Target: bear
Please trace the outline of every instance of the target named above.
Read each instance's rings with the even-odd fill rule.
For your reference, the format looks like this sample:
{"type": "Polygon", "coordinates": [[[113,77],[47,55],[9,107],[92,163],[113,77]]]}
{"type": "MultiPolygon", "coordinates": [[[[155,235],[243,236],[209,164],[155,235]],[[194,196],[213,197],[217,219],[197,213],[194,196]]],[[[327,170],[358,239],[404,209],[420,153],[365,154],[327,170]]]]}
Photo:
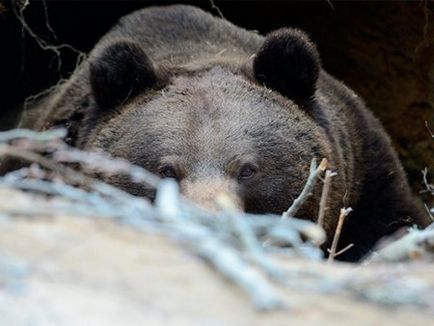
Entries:
{"type": "MultiPolygon", "coordinates": [[[[127,160],[165,178],[174,178],[178,183],[182,194],[193,201],[211,207],[216,195],[221,192],[229,193],[241,210],[255,214],[282,214],[302,191],[308,177],[311,160],[326,158],[330,167],[337,175],[333,177],[324,223],[327,240],[323,248],[330,246],[341,207],[352,207],[353,211],[345,221],[340,240],[340,246],[355,245],[337,258],[346,261],[358,261],[370,252],[378,240],[403,227],[415,225],[423,227],[429,224],[428,217],[413,198],[402,167],[385,131],[357,94],[324,70],[317,48],[305,32],[294,28],[281,28],[264,36],[241,28],[192,6],[174,5],[141,9],[123,17],[95,46],[87,58],[63,84],[24,114],[21,127],[43,130],[58,127],[67,127],[69,144],[87,150],[98,149],[127,160]]],[[[116,175],[105,180],[135,195],[154,199],[155,191],[116,175]]],[[[296,216],[316,221],[322,187],[318,186],[296,216]]]]}

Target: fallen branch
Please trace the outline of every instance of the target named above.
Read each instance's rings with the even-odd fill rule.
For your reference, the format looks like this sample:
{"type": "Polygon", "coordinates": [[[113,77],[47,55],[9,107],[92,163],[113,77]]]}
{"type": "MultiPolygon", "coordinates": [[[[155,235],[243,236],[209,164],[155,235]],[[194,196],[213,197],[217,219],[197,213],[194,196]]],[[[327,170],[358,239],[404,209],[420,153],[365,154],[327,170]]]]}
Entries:
{"type": "MultiPolygon", "coordinates": [[[[421,297],[433,288],[408,288],[398,300],[388,297],[376,298],[375,293],[388,291],[381,282],[374,282],[377,278],[368,279],[361,277],[354,280],[353,272],[346,273],[346,277],[332,275],[291,264],[284,264],[281,258],[295,257],[320,259],[321,251],[314,243],[321,243],[325,236],[324,231],[316,223],[291,217],[283,219],[276,215],[252,215],[232,210],[233,205],[227,203],[220,212],[210,212],[187,201],[179,192],[177,184],[171,180],[158,181],[154,207],[144,198],[136,197],[105,183],[57,162],[80,163],[83,169],[107,174],[122,173],[133,179],[138,170],[128,162],[111,158],[99,153],[92,156],[97,162],[86,159],[86,153],[72,148],[62,143],[52,146],[55,139],[30,133],[20,133],[21,142],[15,142],[13,137],[8,137],[9,141],[0,144],[0,153],[39,163],[40,167],[23,168],[0,177],[0,196],[9,200],[0,200],[0,215],[4,217],[21,216],[31,217],[68,215],[111,219],[143,232],[151,231],[175,240],[181,245],[210,264],[214,269],[245,291],[258,308],[267,310],[285,307],[289,303],[280,296],[280,289],[285,288],[316,293],[348,294],[372,302],[413,305],[413,297],[420,297],[418,304],[429,305],[432,301],[430,296],[421,297]],[[44,144],[51,146],[50,158],[36,153],[44,150],[44,144]],[[33,136],[40,140],[31,145],[33,136]],[[266,247],[261,243],[268,238],[266,247]],[[304,242],[305,237],[312,241],[304,242]],[[33,145],[36,152],[32,152],[33,145]]],[[[343,224],[343,216],[336,234],[333,248],[337,248],[338,235],[343,224]]],[[[333,254],[334,258],[349,247],[333,254]]],[[[388,286],[395,288],[395,283],[389,282],[388,286]]],[[[343,215],[347,215],[350,209],[346,209],[343,215]]],[[[144,177],[137,180],[144,183],[144,177]]],[[[314,166],[313,172],[319,170],[314,166]]]]}

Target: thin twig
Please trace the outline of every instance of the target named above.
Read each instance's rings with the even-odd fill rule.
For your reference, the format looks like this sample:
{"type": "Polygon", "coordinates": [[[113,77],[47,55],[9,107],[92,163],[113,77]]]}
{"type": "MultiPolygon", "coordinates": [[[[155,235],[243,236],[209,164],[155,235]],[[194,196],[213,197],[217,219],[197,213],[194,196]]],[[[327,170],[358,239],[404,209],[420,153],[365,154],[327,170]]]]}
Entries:
{"type": "MultiPolygon", "coordinates": [[[[347,251],[355,245],[352,243],[348,245],[336,253],[335,256],[336,257],[342,254],[347,251]]],[[[329,249],[328,252],[330,252],[329,249]]]]}
{"type": "Polygon", "coordinates": [[[214,3],[214,0],[210,0],[211,6],[212,9],[216,10],[218,14],[221,17],[219,18],[225,19],[225,18],[222,12],[218,6],[214,3]]]}
{"type": "Polygon", "coordinates": [[[425,126],[428,131],[433,139],[434,139],[434,134],[430,127],[429,126],[428,122],[426,120],[425,122],[425,126]]]}
{"type": "Polygon", "coordinates": [[[426,189],[421,192],[429,192],[434,195],[434,186],[429,182],[428,181],[428,169],[426,168],[425,167],[422,171],[423,183],[426,189]]]}
{"type": "Polygon", "coordinates": [[[153,188],[157,187],[160,181],[159,177],[145,169],[132,164],[125,159],[117,158],[113,158],[106,154],[101,152],[85,152],[69,147],[54,152],[53,159],[58,162],[67,163],[65,162],[74,163],[78,163],[82,164],[82,169],[87,172],[102,171],[109,175],[118,174],[128,175],[133,183],[144,183],[153,188]]]}
{"type": "Polygon", "coordinates": [[[297,197],[287,211],[282,214],[282,218],[284,219],[297,216],[295,215],[301,207],[312,194],[314,188],[319,175],[326,170],[328,164],[327,159],[323,158],[321,162],[317,168],[316,164],[316,160],[314,158],[311,163],[309,176],[303,189],[299,196],[297,197]]]}
{"type": "Polygon", "coordinates": [[[331,178],[336,175],[338,174],[333,172],[329,170],[327,170],[325,174],[324,183],[321,197],[318,217],[317,224],[322,227],[323,227],[325,213],[327,209],[327,202],[330,188],[331,184],[331,178]]]}
{"type": "MultiPolygon", "coordinates": [[[[329,263],[332,262],[337,255],[336,251],[343,225],[345,219],[348,214],[352,211],[351,207],[347,208],[342,208],[340,211],[339,219],[333,239],[331,247],[329,251],[329,255],[328,260],[329,263]]],[[[349,248],[345,249],[348,250],[349,248]]]]}
{"type": "Polygon", "coordinates": [[[68,49],[77,55],[77,61],[81,61],[86,57],[85,53],[68,44],[63,44],[53,45],[41,38],[28,24],[25,19],[24,14],[25,8],[31,3],[27,0],[23,5],[16,1],[12,1],[12,9],[16,17],[21,24],[23,37],[25,31],[31,36],[41,49],[46,50],[53,51],[56,56],[58,60],[58,64],[57,68],[59,73],[62,66],[61,49],[68,49]]]}
{"type": "Polygon", "coordinates": [[[333,5],[331,0],[326,0],[329,5],[333,11],[334,9],[335,11],[335,9],[334,5],[333,5]]]}
{"type": "Polygon", "coordinates": [[[256,270],[247,264],[237,255],[235,251],[230,248],[214,237],[210,236],[203,236],[199,238],[194,232],[188,232],[189,228],[185,228],[184,236],[191,236],[190,241],[190,248],[197,254],[212,264],[216,269],[220,271],[235,283],[242,287],[246,292],[250,294],[257,307],[263,310],[267,310],[279,308],[284,308],[285,304],[282,298],[275,292],[273,287],[267,279],[256,270]]]}
{"type": "Polygon", "coordinates": [[[31,162],[37,163],[61,176],[67,181],[74,184],[78,184],[83,187],[92,189],[104,194],[110,194],[113,198],[129,200],[133,201],[135,197],[119,189],[101,181],[94,179],[71,168],[59,164],[41,155],[25,150],[18,149],[7,145],[0,145],[0,156],[7,156],[22,159],[31,162]]]}
{"type": "Polygon", "coordinates": [[[51,140],[55,140],[60,138],[64,138],[67,134],[67,129],[54,129],[49,131],[39,132],[27,129],[13,129],[6,131],[0,133],[0,142],[6,142],[17,139],[23,138],[30,139],[35,142],[46,142],[51,140]]]}
{"type": "Polygon", "coordinates": [[[434,222],[434,217],[430,209],[427,205],[428,204],[424,203],[424,206],[427,212],[427,213],[433,222],[434,222]]]}

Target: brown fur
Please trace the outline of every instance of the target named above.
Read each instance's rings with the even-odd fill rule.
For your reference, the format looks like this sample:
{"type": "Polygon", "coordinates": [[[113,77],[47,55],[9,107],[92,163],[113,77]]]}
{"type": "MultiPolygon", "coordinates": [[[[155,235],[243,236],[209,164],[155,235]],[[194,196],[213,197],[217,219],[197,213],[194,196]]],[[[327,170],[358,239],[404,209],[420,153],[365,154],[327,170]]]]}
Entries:
{"type": "MultiPolygon", "coordinates": [[[[264,37],[242,29],[191,6],[171,6],[141,10],[127,16],[98,42],[90,57],[61,88],[44,101],[44,105],[30,113],[42,117],[37,121],[24,120],[23,124],[40,130],[60,125],[69,127],[69,143],[82,148],[101,148],[116,156],[123,157],[156,173],[161,172],[168,163],[178,178],[182,192],[194,200],[207,204],[221,191],[231,193],[249,213],[283,213],[302,190],[312,158],[327,158],[338,175],[334,179],[324,226],[330,240],[333,234],[340,208],[350,206],[354,209],[344,227],[341,246],[354,243],[354,247],[340,258],[347,260],[357,260],[369,251],[377,240],[401,227],[414,224],[425,225],[427,221],[411,196],[404,172],[385,132],[357,95],[322,69],[315,46],[304,33],[291,29],[284,29],[264,37]],[[252,178],[239,178],[240,169],[251,163],[256,172],[252,178]]],[[[133,184],[123,178],[113,177],[109,181],[135,194],[153,198],[153,191],[133,184]]],[[[318,212],[318,203],[321,190],[318,186],[314,194],[299,214],[302,218],[315,219],[318,212]]]]}

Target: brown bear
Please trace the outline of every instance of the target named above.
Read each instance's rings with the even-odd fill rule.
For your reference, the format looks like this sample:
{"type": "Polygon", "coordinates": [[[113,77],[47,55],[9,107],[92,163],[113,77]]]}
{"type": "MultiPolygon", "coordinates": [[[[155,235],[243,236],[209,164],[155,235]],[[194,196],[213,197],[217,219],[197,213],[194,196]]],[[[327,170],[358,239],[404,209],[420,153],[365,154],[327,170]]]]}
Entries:
{"type": "MultiPolygon", "coordinates": [[[[41,130],[64,125],[68,130],[68,141],[75,146],[86,149],[99,148],[117,157],[122,157],[159,175],[178,180],[183,195],[208,206],[217,192],[224,191],[231,194],[247,213],[283,213],[300,193],[307,179],[311,160],[326,158],[337,175],[333,179],[325,221],[325,228],[329,241],[334,233],[340,208],[352,206],[353,210],[342,229],[341,247],[353,242],[354,246],[339,258],[356,261],[369,252],[378,240],[404,226],[428,224],[428,219],[412,198],[406,178],[389,138],[378,121],[366,108],[362,100],[350,89],[323,70],[316,47],[301,30],[284,28],[271,33],[265,37],[243,29],[191,6],[178,5],[140,10],[124,17],[98,43],[87,59],[70,78],[24,117],[22,126],[41,130]]],[[[119,177],[110,177],[110,182],[136,195],[153,198],[154,191],[119,177]]],[[[303,207],[298,217],[316,220],[321,190],[319,185],[310,200],[303,207]]]]}

